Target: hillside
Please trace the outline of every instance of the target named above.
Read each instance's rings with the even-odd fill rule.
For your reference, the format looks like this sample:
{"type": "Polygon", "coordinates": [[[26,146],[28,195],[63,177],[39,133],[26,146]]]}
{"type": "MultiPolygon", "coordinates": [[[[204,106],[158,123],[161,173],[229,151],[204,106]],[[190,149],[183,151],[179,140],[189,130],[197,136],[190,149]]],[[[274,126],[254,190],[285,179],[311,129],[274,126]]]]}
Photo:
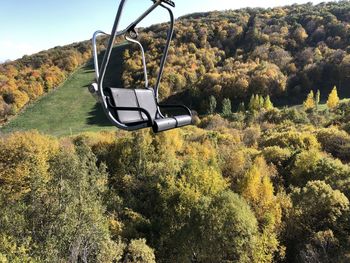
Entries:
{"type": "MultiPolygon", "coordinates": [[[[115,129],[109,122],[102,109],[96,101],[91,95],[88,90],[88,86],[93,82],[95,75],[91,59],[86,65],[79,68],[73,73],[68,78],[60,87],[55,90],[51,91],[35,102],[31,104],[22,112],[16,116],[8,123],[3,126],[0,131],[6,133],[20,130],[21,131],[36,129],[41,132],[57,136],[75,134],[88,131],[97,131],[103,129],[115,129]]],[[[110,65],[111,66],[107,73],[109,80],[117,84],[121,74],[121,60],[113,60],[110,65]]],[[[121,56],[126,46],[120,45],[115,48],[112,55],[116,57],[121,56]]]]}
{"type": "MultiPolygon", "coordinates": [[[[225,98],[229,98],[233,103],[232,108],[236,109],[241,101],[247,103],[252,94],[270,95],[276,106],[301,104],[310,90],[321,90],[321,100],[326,100],[327,93],[336,85],[341,98],[350,97],[350,4],[347,0],[336,3],[324,3],[314,6],[310,4],[289,6],[270,9],[247,9],[191,14],[178,19],[175,31],[174,41],[171,47],[160,93],[161,98],[181,101],[201,113],[207,113],[208,97],[212,95],[220,102],[225,98]]],[[[6,122],[11,115],[16,115],[22,108],[36,100],[44,94],[57,87],[77,68],[87,62],[91,53],[91,45],[87,41],[63,47],[58,47],[30,56],[26,56],[16,61],[0,65],[0,122],[6,122]]],[[[164,33],[168,24],[159,24],[140,30],[140,38],[148,54],[147,59],[151,85],[154,85],[160,56],[164,45],[164,33]]],[[[135,47],[130,47],[122,55],[125,60],[123,65],[122,82],[124,87],[137,87],[143,84],[140,53],[135,47]]],[[[104,48],[105,43],[102,38],[99,44],[100,50],[104,48]]]]}
{"type": "MultiPolygon", "coordinates": [[[[324,100],[332,88],[336,85],[341,97],[350,97],[350,1],[341,1],[337,3],[322,3],[315,6],[311,4],[297,5],[268,9],[246,9],[194,14],[180,18],[176,26],[174,44],[169,53],[168,65],[165,71],[161,94],[165,98],[175,94],[177,98],[189,104],[198,111],[205,113],[207,109],[207,98],[212,95],[220,102],[225,98],[230,98],[236,108],[241,100],[247,102],[252,94],[270,95],[275,104],[282,105],[300,104],[311,90],[321,90],[321,100],[324,100]]],[[[150,50],[149,63],[150,72],[154,73],[164,44],[163,40],[166,24],[152,26],[144,30],[140,37],[146,45],[146,49],[150,50]]],[[[139,51],[130,50],[125,57],[129,58],[125,64],[123,79],[125,86],[139,85],[142,80],[136,73],[140,71],[140,66],[134,62],[140,60],[139,51]]]]}
{"type": "Polygon", "coordinates": [[[35,129],[41,132],[58,136],[73,134],[85,131],[97,131],[103,127],[105,128],[109,126],[109,123],[101,109],[97,104],[95,100],[87,90],[87,86],[90,85],[94,77],[94,74],[89,67],[82,67],[75,72],[56,90],[49,93],[31,105],[1,129],[1,131],[6,133],[21,130],[28,130],[35,129]]]}
{"type": "Polygon", "coordinates": [[[42,96],[57,88],[63,82],[80,66],[87,62],[91,54],[91,48],[89,42],[85,41],[84,42],[76,43],[62,47],[57,47],[44,51],[38,53],[31,56],[25,56],[21,59],[11,62],[0,64],[0,125],[7,122],[8,118],[17,114],[26,106],[37,100],[42,96]]]}

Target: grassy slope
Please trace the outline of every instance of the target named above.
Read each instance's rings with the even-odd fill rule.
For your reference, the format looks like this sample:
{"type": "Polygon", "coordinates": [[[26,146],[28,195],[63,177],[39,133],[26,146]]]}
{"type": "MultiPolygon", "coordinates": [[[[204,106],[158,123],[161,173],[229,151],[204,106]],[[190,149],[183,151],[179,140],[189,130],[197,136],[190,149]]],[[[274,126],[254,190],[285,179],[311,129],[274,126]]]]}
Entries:
{"type": "MultiPolygon", "coordinates": [[[[115,129],[109,122],[105,116],[101,107],[90,94],[86,88],[90,85],[94,78],[94,73],[91,62],[79,69],[69,77],[69,79],[60,87],[56,90],[38,100],[38,101],[27,107],[27,109],[14,118],[6,125],[0,129],[0,131],[6,133],[10,132],[36,129],[41,132],[57,136],[63,136],[88,131],[97,131],[103,129],[115,129]]],[[[110,66],[111,71],[107,72],[107,79],[112,80],[117,84],[120,74],[120,64],[117,59],[113,59],[110,66]]],[[[125,46],[121,46],[113,51],[112,57],[120,56],[125,46]]]]}
{"type": "Polygon", "coordinates": [[[102,127],[108,127],[108,122],[92,96],[88,92],[87,87],[91,82],[93,78],[93,72],[89,69],[85,68],[81,68],[74,73],[59,89],[45,96],[29,107],[15,118],[11,122],[1,129],[4,133],[20,130],[27,130],[36,129],[42,132],[58,136],[77,133],[83,131],[92,131],[100,129],[102,127]]]}

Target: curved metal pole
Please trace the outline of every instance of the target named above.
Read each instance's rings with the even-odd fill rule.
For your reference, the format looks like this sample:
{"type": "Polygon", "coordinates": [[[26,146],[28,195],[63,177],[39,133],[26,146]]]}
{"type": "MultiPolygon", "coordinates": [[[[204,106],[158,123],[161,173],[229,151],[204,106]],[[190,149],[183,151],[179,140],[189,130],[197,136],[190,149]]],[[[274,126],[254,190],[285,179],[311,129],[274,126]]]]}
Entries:
{"type": "Polygon", "coordinates": [[[122,129],[129,130],[127,126],[126,125],[121,123],[117,120],[115,118],[112,114],[108,109],[108,105],[107,102],[106,97],[103,91],[103,82],[107,67],[111,54],[113,46],[116,36],[116,34],[120,19],[126,0],[121,0],[115,19],[115,22],[113,26],[111,35],[109,39],[108,46],[103,58],[103,60],[101,66],[101,71],[98,72],[98,80],[97,78],[98,86],[98,92],[101,99],[101,102],[103,109],[107,116],[114,125],[122,129]]]}
{"type": "Polygon", "coordinates": [[[166,45],[164,49],[163,55],[161,59],[161,62],[158,76],[155,88],[155,94],[157,104],[159,101],[159,89],[160,83],[163,73],[166,60],[168,53],[174,30],[174,16],[170,8],[162,4],[161,5],[162,7],[166,9],[169,13],[170,17],[170,27],[167,34],[167,38],[166,45]]]}
{"type": "Polygon", "coordinates": [[[92,41],[93,53],[94,64],[95,72],[95,76],[97,81],[99,78],[99,70],[98,59],[97,44],[96,46],[97,37],[100,35],[108,35],[108,34],[100,30],[97,30],[93,35],[92,41]]]}
{"type": "MultiPolygon", "coordinates": [[[[108,43],[107,49],[105,54],[101,65],[101,70],[99,73],[100,78],[99,76],[98,83],[101,91],[102,84],[110,58],[113,47],[114,42],[116,37],[117,30],[119,23],[123,10],[126,0],[121,0],[115,19],[115,20],[110,37],[108,43]]],[[[105,94],[100,94],[103,95],[105,94]]]]}
{"type": "Polygon", "coordinates": [[[136,44],[140,47],[142,55],[142,60],[144,72],[145,83],[145,87],[148,88],[148,84],[147,67],[145,58],[145,54],[144,49],[141,43],[138,41],[134,39],[130,38],[126,36],[125,35],[125,39],[128,41],[136,44]]]}

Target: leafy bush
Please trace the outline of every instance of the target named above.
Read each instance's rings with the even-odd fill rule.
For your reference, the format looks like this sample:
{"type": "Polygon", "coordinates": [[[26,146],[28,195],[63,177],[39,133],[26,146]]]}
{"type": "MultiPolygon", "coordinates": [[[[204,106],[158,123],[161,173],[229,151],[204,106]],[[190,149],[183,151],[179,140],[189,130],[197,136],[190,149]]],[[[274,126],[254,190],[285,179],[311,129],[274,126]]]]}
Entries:
{"type": "Polygon", "coordinates": [[[289,129],[283,129],[279,131],[274,130],[272,131],[267,131],[262,137],[260,141],[260,146],[263,147],[274,146],[278,146],[282,148],[288,148],[293,151],[298,150],[309,150],[314,148],[318,149],[320,146],[317,140],[315,135],[310,132],[304,131],[298,131],[294,128],[289,129]]]}
{"type": "Polygon", "coordinates": [[[321,144],[324,151],[331,153],[333,156],[345,161],[349,161],[350,159],[350,135],[344,131],[342,131],[335,127],[330,127],[332,128],[327,128],[318,130],[316,135],[318,140],[321,144]]]}

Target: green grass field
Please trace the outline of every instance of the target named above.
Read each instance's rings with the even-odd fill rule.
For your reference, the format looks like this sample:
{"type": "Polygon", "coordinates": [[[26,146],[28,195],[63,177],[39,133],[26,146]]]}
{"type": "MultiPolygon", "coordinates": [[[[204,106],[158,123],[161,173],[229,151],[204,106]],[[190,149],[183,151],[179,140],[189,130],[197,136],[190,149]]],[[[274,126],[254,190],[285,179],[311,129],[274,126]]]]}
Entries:
{"type": "MultiPolygon", "coordinates": [[[[22,112],[12,119],[10,122],[0,129],[1,132],[6,133],[17,131],[33,130],[34,129],[44,133],[56,136],[64,136],[89,131],[98,131],[104,129],[115,129],[115,127],[111,126],[101,107],[91,95],[88,90],[88,87],[92,82],[94,78],[94,73],[91,62],[79,69],[68,78],[59,88],[44,96],[34,103],[30,105],[22,112]]],[[[120,78],[120,60],[113,59],[110,66],[111,70],[107,72],[107,80],[113,80],[117,85],[120,78]]],[[[120,56],[125,46],[117,47],[113,52],[112,57],[120,56]]]]}

